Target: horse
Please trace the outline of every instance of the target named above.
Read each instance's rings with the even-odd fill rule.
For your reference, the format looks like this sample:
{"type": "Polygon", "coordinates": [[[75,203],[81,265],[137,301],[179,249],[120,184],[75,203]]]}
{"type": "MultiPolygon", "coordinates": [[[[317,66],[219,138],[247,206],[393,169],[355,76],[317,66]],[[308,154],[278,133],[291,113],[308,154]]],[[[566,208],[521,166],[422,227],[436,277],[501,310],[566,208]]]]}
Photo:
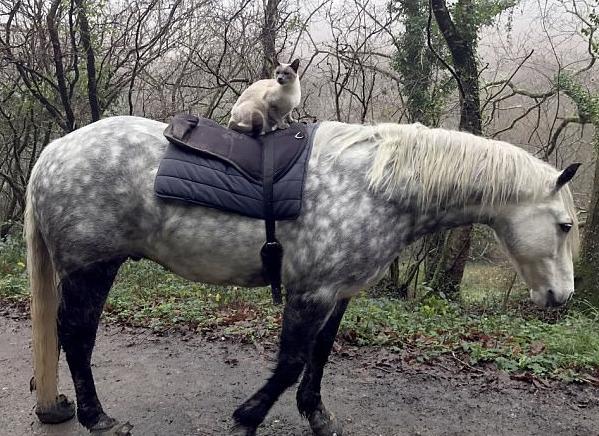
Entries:
{"type": "MultiPolygon", "coordinates": [[[[380,280],[403,247],[426,234],[473,223],[490,225],[517,270],[530,289],[531,300],[543,307],[564,305],[574,293],[573,261],[578,247],[579,229],[569,183],[579,164],[573,164],[561,172],[514,145],[461,132],[400,124],[355,125],[323,121],[314,134],[303,195],[303,210],[298,220],[278,222],[278,236],[285,249],[282,272],[286,295],[276,367],[264,385],[233,412],[233,421],[242,434],[253,435],[281,394],[301,378],[296,396],[298,409],[317,436],[341,435],[342,426],[321,400],[321,379],[341,320],[350,298],[380,280]]],[[[129,258],[153,260],[188,280],[248,287],[265,286],[259,253],[264,238],[262,221],[217,210],[156,198],[152,187],[167,141],[162,135],[166,125],[149,119],[121,116],[99,120],[50,143],[42,152],[31,173],[26,196],[25,232],[27,247],[27,266],[30,279],[36,413],[43,423],[57,423],[74,417],[75,404],[58,391],[57,371],[60,348],[64,351],[75,389],[78,421],[90,431],[126,435],[130,427],[105,413],[97,395],[90,364],[99,320],[104,304],[120,265],[129,258]]]]}

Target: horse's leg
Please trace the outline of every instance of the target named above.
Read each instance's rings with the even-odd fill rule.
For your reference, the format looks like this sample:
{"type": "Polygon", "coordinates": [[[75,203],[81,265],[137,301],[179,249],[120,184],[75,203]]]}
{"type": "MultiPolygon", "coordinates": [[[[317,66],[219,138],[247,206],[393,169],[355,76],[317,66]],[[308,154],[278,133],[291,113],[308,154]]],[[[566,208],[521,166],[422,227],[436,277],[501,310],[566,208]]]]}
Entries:
{"type": "MultiPolygon", "coordinates": [[[[66,359],[71,373],[76,393],[77,403],[77,416],[80,423],[91,431],[101,432],[114,428],[120,430],[124,430],[117,426],[118,422],[105,414],[97,396],[91,368],[91,357],[95,341],[100,316],[107,296],[122,260],[106,262],[99,262],[70,274],[61,281],[62,301],[58,315],[58,333],[60,343],[66,355],[66,359]]],[[[121,434],[127,434],[127,429],[121,434]]]]}
{"type": "Polygon", "coordinates": [[[321,383],[323,372],[333,345],[341,321],[350,299],[345,299],[338,302],[334,311],[318,335],[314,345],[301,382],[297,392],[297,405],[301,414],[308,419],[313,432],[316,436],[341,436],[342,428],[332,414],[327,411],[321,400],[321,383]]]}
{"type": "Polygon", "coordinates": [[[282,330],[277,364],[272,375],[261,389],[260,389],[234,412],[233,417],[237,426],[245,430],[246,435],[254,435],[257,427],[261,424],[270,409],[280,395],[298,379],[308,358],[309,353],[317,335],[335,306],[335,300],[328,301],[320,296],[316,297],[304,294],[288,293],[288,299],[284,310],[282,330]]]}

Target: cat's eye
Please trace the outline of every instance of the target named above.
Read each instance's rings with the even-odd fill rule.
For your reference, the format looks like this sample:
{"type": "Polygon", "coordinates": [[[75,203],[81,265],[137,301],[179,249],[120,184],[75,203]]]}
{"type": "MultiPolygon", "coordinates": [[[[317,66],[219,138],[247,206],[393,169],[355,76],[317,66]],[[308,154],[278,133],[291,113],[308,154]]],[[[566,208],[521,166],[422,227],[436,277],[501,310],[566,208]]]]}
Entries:
{"type": "Polygon", "coordinates": [[[560,223],[559,225],[561,230],[566,233],[567,233],[570,231],[573,226],[573,224],[571,223],[560,223]]]}

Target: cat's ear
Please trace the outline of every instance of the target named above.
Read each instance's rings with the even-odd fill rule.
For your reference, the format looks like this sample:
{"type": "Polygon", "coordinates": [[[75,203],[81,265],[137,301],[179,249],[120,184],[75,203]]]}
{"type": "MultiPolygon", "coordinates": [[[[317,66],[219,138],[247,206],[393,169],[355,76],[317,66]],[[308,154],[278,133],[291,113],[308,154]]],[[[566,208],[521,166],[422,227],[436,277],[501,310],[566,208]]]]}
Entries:
{"type": "Polygon", "coordinates": [[[280,65],[279,61],[275,58],[269,57],[267,57],[267,62],[270,64],[271,68],[275,69],[280,65]]]}
{"type": "Polygon", "coordinates": [[[299,67],[300,59],[298,58],[299,59],[295,59],[290,65],[293,70],[297,73],[299,67]]]}

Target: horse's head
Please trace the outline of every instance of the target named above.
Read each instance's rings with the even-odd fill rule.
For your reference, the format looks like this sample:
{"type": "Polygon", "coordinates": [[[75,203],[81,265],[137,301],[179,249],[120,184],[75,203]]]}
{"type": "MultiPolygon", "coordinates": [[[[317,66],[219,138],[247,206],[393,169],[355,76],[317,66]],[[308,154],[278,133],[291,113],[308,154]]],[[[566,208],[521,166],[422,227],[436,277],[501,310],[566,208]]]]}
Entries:
{"type": "Polygon", "coordinates": [[[573,263],[578,241],[578,225],[569,188],[564,185],[576,174],[579,164],[573,164],[556,177],[550,188],[550,193],[543,201],[512,206],[501,211],[494,221],[493,226],[499,240],[506,250],[516,269],[530,288],[531,299],[538,305],[544,307],[555,307],[566,303],[574,292],[574,272],[573,263]]]}

